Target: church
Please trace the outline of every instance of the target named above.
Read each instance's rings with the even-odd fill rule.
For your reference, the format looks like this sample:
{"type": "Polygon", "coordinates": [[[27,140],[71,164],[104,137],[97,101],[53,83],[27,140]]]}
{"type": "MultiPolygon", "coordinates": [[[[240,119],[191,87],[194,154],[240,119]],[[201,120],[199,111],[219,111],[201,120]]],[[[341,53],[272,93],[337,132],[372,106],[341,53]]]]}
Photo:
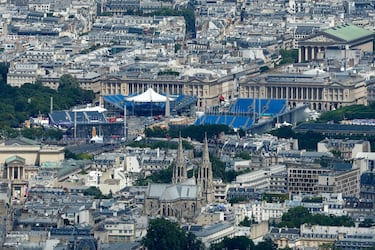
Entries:
{"type": "Polygon", "coordinates": [[[205,138],[202,163],[199,169],[197,180],[194,176],[192,178],[188,178],[187,173],[187,169],[182,146],[182,139],[180,135],[177,155],[173,171],[172,184],[157,184],[151,183],[148,187],[145,196],[144,210],[147,215],[152,216],[157,216],[174,217],[179,220],[192,221],[200,212],[201,207],[214,201],[213,179],[212,166],[209,157],[208,145],[207,138],[205,138]]]}

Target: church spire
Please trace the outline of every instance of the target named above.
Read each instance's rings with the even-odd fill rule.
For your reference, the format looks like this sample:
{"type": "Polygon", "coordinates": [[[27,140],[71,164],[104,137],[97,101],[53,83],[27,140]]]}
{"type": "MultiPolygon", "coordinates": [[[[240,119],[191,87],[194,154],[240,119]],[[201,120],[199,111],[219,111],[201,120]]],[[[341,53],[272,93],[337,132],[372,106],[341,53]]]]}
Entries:
{"type": "Polygon", "coordinates": [[[181,132],[179,136],[178,149],[177,156],[173,172],[172,183],[175,184],[183,182],[186,180],[187,180],[187,171],[185,159],[183,150],[181,132]]]}
{"type": "Polygon", "coordinates": [[[198,176],[198,182],[201,188],[202,196],[206,203],[210,203],[214,200],[213,185],[213,179],[212,166],[209,157],[207,134],[206,133],[203,149],[203,156],[202,163],[198,176]]]}

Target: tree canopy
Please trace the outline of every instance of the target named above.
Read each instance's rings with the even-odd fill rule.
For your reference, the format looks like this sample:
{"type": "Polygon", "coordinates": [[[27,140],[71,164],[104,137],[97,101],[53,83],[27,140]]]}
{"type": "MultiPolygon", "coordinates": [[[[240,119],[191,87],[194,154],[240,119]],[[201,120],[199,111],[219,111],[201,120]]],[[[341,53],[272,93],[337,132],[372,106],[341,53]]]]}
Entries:
{"type": "Polygon", "coordinates": [[[196,239],[195,235],[180,228],[177,223],[168,220],[163,218],[157,218],[150,221],[146,236],[142,240],[142,245],[149,250],[171,250],[169,249],[178,250],[183,250],[187,249],[192,250],[197,250],[204,249],[203,245],[200,240],[196,239]]]}
{"type": "Polygon", "coordinates": [[[258,243],[256,246],[253,241],[245,236],[237,236],[232,238],[225,237],[221,242],[214,244],[210,245],[210,250],[220,250],[224,249],[229,250],[276,250],[278,246],[274,243],[273,243],[271,239],[267,239],[258,243]]]}
{"type": "Polygon", "coordinates": [[[28,83],[25,84],[20,87],[12,87],[6,84],[6,77],[8,70],[8,65],[0,62],[0,91],[2,99],[0,103],[0,128],[7,127],[19,127],[21,123],[30,117],[34,117],[40,114],[46,115],[50,109],[50,98],[53,97],[54,103],[54,109],[68,109],[77,104],[82,104],[91,103],[95,97],[95,94],[91,91],[84,90],[78,87],[76,79],[69,75],[65,75],[61,77],[60,82],[62,84],[57,91],[43,86],[38,82],[34,84],[28,83]]]}
{"type": "Polygon", "coordinates": [[[297,207],[291,208],[288,212],[283,214],[281,223],[277,226],[281,227],[298,228],[303,224],[307,223],[312,225],[333,226],[344,226],[351,227],[355,225],[353,219],[348,216],[329,216],[322,214],[310,214],[307,208],[299,206],[297,207]]]}
{"type": "Polygon", "coordinates": [[[298,62],[298,51],[297,49],[287,50],[282,49],[281,51],[280,49],[280,54],[282,58],[281,62],[279,63],[283,64],[287,64],[294,63],[298,62]]]}
{"type": "Polygon", "coordinates": [[[92,186],[85,190],[84,190],[83,194],[86,196],[94,196],[95,199],[111,199],[112,197],[112,192],[110,191],[109,195],[103,195],[100,189],[96,187],[92,186]]]}
{"type": "Polygon", "coordinates": [[[211,125],[207,124],[208,125],[204,125],[194,126],[194,125],[182,128],[173,128],[169,129],[157,127],[149,128],[145,129],[145,133],[147,137],[156,137],[165,138],[168,136],[172,138],[178,138],[181,132],[181,137],[189,137],[194,140],[203,142],[206,133],[208,138],[215,138],[222,133],[229,134],[234,134],[233,129],[226,125],[217,125],[215,124],[211,125]]]}
{"type": "Polygon", "coordinates": [[[301,149],[312,150],[316,150],[317,148],[317,143],[325,138],[326,137],[322,134],[311,131],[309,131],[305,133],[295,133],[291,127],[282,127],[280,128],[269,132],[269,133],[280,138],[291,138],[298,139],[299,148],[301,149]]]}
{"type": "Polygon", "coordinates": [[[354,105],[342,107],[336,110],[326,112],[322,113],[317,121],[317,122],[324,123],[329,121],[338,122],[347,119],[347,120],[358,119],[374,119],[375,117],[375,105],[374,103],[368,106],[360,105],[354,105]]]}

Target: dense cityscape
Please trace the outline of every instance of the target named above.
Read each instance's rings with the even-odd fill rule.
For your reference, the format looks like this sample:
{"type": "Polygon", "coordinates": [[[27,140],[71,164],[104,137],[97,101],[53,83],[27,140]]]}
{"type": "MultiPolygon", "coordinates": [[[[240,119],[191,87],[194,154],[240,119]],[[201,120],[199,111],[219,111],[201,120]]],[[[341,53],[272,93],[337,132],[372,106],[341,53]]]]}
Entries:
{"type": "Polygon", "coordinates": [[[296,0],[275,1],[243,0],[48,0],[0,0],[0,249],[19,250],[108,250],[120,249],[265,250],[271,249],[328,250],[375,249],[375,67],[374,62],[375,0],[320,1],[296,0]]]}

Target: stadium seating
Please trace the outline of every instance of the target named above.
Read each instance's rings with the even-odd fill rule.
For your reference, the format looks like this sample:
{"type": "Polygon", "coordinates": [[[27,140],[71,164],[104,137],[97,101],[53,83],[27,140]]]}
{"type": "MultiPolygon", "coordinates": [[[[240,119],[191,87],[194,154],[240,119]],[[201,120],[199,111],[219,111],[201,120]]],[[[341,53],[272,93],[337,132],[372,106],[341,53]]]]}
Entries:
{"type": "Polygon", "coordinates": [[[263,112],[265,113],[275,115],[280,113],[284,111],[286,107],[286,100],[270,100],[270,101],[267,106],[269,107],[263,112]]]}
{"type": "Polygon", "coordinates": [[[64,126],[72,125],[75,121],[78,123],[83,123],[102,122],[107,122],[107,120],[104,113],[100,113],[95,111],[82,111],[76,112],[76,116],[73,111],[54,111],[53,113],[49,114],[51,124],[60,125],[66,125],[64,126]]]}
{"type": "Polygon", "coordinates": [[[202,125],[204,120],[205,116],[200,116],[195,122],[194,124],[195,126],[202,125]]]}
{"type": "Polygon", "coordinates": [[[104,114],[102,113],[97,112],[93,111],[88,111],[90,112],[85,111],[87,112],[84,112],[86,116],[86,119],[90,122],[106,122],[107,120],[104,114]]]}
{"type": "Polygon", "coordinates": [[[109,103],[119,108],[123,109],[124,103],[124,98],[126,97],[120,94],[116,94],[118,95],[108,95],[104,96],[104,101],[109,103]]]}
{"type": "Polygon", "coordinates": [[[50,117],[51,123],[55,124],[59,124],[63,122],[69,121],[71,119],[68,116],[67,112],[65,111],[54,111],[53,113],[49,115],[50,117]]]}
{"type": "Polygon", "coordinates": [[[254,103],[253,105],[254,109],[251,111],[257,113],[262,113],[266,107],[267,104],[269,100],[265,99],[254,99],[254,103]]]}
{"type": "Polygon", "coordinates": [[[239,128],[243,127],[246,123],[248,119],[248,117],[246,116],[236,116],[234,120],[231,125],[231,127],[235,128],[239,128]]]}
{"type": "Polygon", "coordinates": [[[217,122],[219,118],[219,116],[213,115],[206,115],[204,122],[204,124],[217,124],[217,122]]]}
{"type": "Polygon", "coordinates": [[[250,99],[240,98],[230,105],[226,114],[215,115],[211,114],[204,115],[198,118],[194,124],[196,125],[209,124],[224,124],[229,126],[233,128],[238,128],[249,129],[254,123],[254,117],[269,116],[274,116],[281,113],[285,111],[286,107],[286,100],[270,99],[250,99]]]}
{"type": "Polygon", "coordinates": [[[219,120],[218,120],[217,124],[224,124],[230,126],[230,125],[233,121],[235,117],[230,115],[222,115],[224,116],[219,116],[219,120]]]}
{"type": "Polygon", "coordinates": [[[253,101],[253,99],[250,99],[240,98],[236,100],[234,104],[230,105],[229,110],[230,113],[248,113],[251,105],[252,105],[253,101]]]}
{"type": "Polygon", "coordinates": [[[244,129],[248,129],[252,127],[251,126],[253,125],[253,119],[251,118],[249,118],[246,123],[243,127],[244,129]]]}

